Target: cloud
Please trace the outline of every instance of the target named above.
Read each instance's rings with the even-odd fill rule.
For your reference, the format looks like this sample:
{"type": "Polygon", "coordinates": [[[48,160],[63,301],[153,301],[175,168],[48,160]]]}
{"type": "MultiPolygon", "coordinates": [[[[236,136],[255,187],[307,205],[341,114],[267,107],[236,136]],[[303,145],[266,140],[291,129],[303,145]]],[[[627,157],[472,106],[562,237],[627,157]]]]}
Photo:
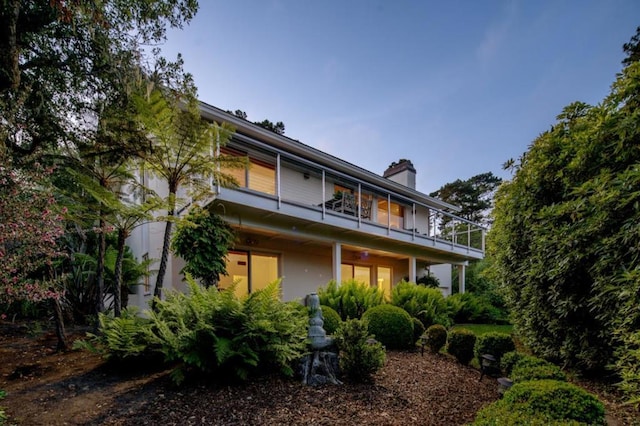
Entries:
{"type": "Polygon", "coordinates": [[[512,26],[516,16],[517,9],[515,1],[511,1],[506,7],[501,20],[489,26],[485,33],[483,38],[476,50],[476,57],[484,66],[493,60],[499,52],[502,47],[509,36],[509,32],[512,26]]]}

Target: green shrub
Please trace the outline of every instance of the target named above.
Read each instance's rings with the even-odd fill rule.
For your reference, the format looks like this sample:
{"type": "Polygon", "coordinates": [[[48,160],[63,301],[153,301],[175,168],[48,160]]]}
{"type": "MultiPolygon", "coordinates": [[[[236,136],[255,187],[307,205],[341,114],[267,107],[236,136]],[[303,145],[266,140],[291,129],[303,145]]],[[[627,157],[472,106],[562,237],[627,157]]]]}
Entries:
{"type": "Polygon", "coordinates": [[[332,308],[328,306],[321,306],[322,313],[324,322],[323,327],[328,335],[334,334],[342,322],[339,314],[332,308]]]}
{"type": "Polygon", "coordinates": [[[536,380],[549,379],[561,381],[566,381],[566,375],[561,371],[559,367],[547,361],[531,357],[526,357],[517,362],[514,366],[509,377],[515,382],[522,382],[532,380],[536,380]]]}
{"type": "Polygon", "coordinates": [[[361,282],[354,280],[345,281],[339,286],[333,280],[328,283],[326,288],[319,288],[318,293],[321,305],[325,305],[334,309],[340,316],[343,321],[350,318],[355,319],[360,319],[366,310],[384,303],[384,293],[376,287],[372,287],[361,282]]]}
{"type": "Polygon", "coordinates": [[[293,375],[292,364],[300,359],[306,350],[308,317],[298,302],[279,302],[280,288],[277,280],[263,289],[250,294],[246,299],[238,299],[232,289],[220,291],[214,287],[207,289],[200,287],[188,275],[187,282],[190,289],[189,294],[175,292],[168,295],[165,301],[156,301],[155,310],[150,313],[154,338],[168,362],[179,362],[172,375],[175,382],[182,382],[185,372],[193,371],[206,374],[215,374],[222,378],[239,379],[244,380],[254,373],[276,370],[286,375],[293,375]]]}
{"type": "Polygon", "coordinates": [[[579,426],[584,425],[584,423],[566,420],[557,420],[551,417],[551,415],[543,413],[534,413],[526,403],[509,403],[504,400],[500,400],[488,405],[478,412],[472,426],[519,426],[523,425],[532,426],[579,426]]]}
{"type": "Polygon", "coordinates": [[[440,290],[402,281],[395,286],[391,295],[391,304],[405,310],[412,316],[419,319],[426,328],[434,324],[441,324],[447,326],[451,325],[446,302],[440,290]]]}
{"type": "Polygon", "coordinates": [[[342,323],[335,335],[337,344],[340,350],[339,362],[342,373],[350,380],[356,382],[367,382],[372,380],[372,375],[376,372],[384,365],[385,359],[385,350],[381,343],[376,341],[372,341],[366,321],[355,319],[351,319],[342,323]]]}
{"type": "MultiPolygon", "coordinates": [[[[0,426],[4,425],[7,419],[7,415],[6,415],[4,407],[0,406],[0,426]]],[[[4,399],[6,396],[6,391],[0,389],[0,400],[4,399]]]]}
{"type": "Polygon", "coordinates": [[[454,356],[462,364],[467,365],[474,356],[474,348],[476,340],[476,336],[472,331],[462,328],[458,328],[451,330],[448,335],[448,339],[447,352],[454,356]]]}
{"type": "Polygon", "coordinates": [[[616,351],[617,358],[615,366],[622,380],[619,385],[621,389],[627,397],[629,403],[640,409],[640,330],[629,333],[620,333],[621,343],[620,347],[616,351]]]}
{"type": "Polygon", "coordinates": [[[404,310],[395,306],[386,304],[371,308],[364,313],[362,317],[368,324],[368,329],[371,334],[388,349],[407,349],[413,347],[415,343],[413,340],[413,324],[411,316],[404,310]]]}
{"type": "Polygon", "coordinates": [[[98,317],[100,330],[99,334],[87,333],[88,340],[75,340],[74,349],[86,349],[100,354],[106,359],[110,361],[129,363],[149,359],[153,357],[158,348],[151,344],[154,340],[151,331],[151,321],[140,316],[137,307],[133,306],[122,310],[120,317],[115,317],[111,314],[100,313],[98,317]]]}
{"type": "Polygon", "coordinates": [[[415,346],[415,343],[422,337],[425,332],[425,328],[422,322],[418,319],[414,317],[412,317],[413,327],[413,342],[412,346],[415,346]]]}
{"type": "Polygon", "coordinates": [[[515,345],[513,339],[510,334],[495,332],[490,332],[480,335],[477,339],[475,346],[475,352],[478,359],[484,354],[490,354],[494,356],[499,363],[504,354],[515,350],[515,345]]]}
{"type": "Polygon", "coordinates": [[[488,297],[484,296],[478,296],[470,292],[464,293],[456,293],[446,298],[447,307],[450,315],[454,323],[459,324],[472,323],[495,324],[500,324],[508,322],[508,315],[505,309],[494,306],[488,297]]]}
{"type": "Polygon", "coordinates": [[[425,343],[432,353],[438,353],[445,345],[447,341],[447,331],[445,327],[439,324],[435,324],[427,328],[426,333],[426,339],[425,343]]]}
{"type": "Polygon", "coordinates": [[[530,411],[548,416],[555,420],[570,420],[585,423],[589,425],[605,425],[604,406],[596,397],[578,386],[566,382],[553,380],[535,380],[515,384],[502,396],[506,404],[526,404],[530,411]]]}
{"type": "Polygon", "coordinates": [[[504,354],[500,361],[500,367],[504,372],[508,376],[510,376],[512,370],[516,363],[528,355],[526,355],[516,351],[512,351],[504,354]]]}

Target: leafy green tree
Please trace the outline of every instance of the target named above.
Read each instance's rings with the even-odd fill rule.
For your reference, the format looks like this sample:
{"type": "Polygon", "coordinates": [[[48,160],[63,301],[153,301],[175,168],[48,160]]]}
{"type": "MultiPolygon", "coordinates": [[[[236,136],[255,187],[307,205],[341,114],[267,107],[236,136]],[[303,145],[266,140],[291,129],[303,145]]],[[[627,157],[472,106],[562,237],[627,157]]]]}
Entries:
{"type": "Polygon", "coordinates": [[[513,320],[522,339],[536,354],[585,369],[600,369],[616,361],[615,353],[626,344],[625,336],[632,336],[640,327],[640,276],[634,272],[639,269],[638,240],[640,233],[640,128],[640,63],[634,62],[624,69],[612,86],[611,93],[596,107],[577,102],[567,106],[559,116],[556,124],[537,138],[515,166],[513,179],[498,188],[494,213],[495,220],[489,235],[489,256],[494,259],[493,278],[504,286],[508,303],[515,314],[513,320]]]}
{"type": "Polygon", "coordinates": [[[178,219],[176,212],[178,190],[184,186],[190,188],[189,196],[195,202],[212,193],[213,185],[232,186],[237,184],[232,176],[221,172],[221,167],[246,167],[245,159],[231,156],[214,155],[217,147],[226,145],[235,130],[230,125],[206,122],[200,115],[194,89],[186,80],[183,89],[180,93],[153,88],[147,96],[138,97],[137,102],[140,122],[153,140],[153,148],[145,158],[145,164],[150,172],[164,180],[168,186],[167,213],[162,252],[154,293],[155,297],[161,298],[164,278],[166,271],[173,223],[178,219]]]}
{"type": "Polygon", "coordinates": [[[439,189],[431,193],[430,196],[439,198],[446,202],[460,207],[461,211],[457,214],[461,217],[473,222],[487,224],[489,218],[489,214],[493,204],[493,196],[502,179],[496,176],[491,172],[476,175],[466,180],[457,179],[456,181],[445,184],[439,189]]]}
{"type": "Polygon", "coordinates": [[[640,26],[638,26],[636,30],[636,34],[631,38],[629,42],[623,45],[623,50],[628,56],[623,59],[622,64],[626,66],[630,65],[631,63],[640,61],[640,26]]]}
{"type": "Polygon", "coordinates": [[[171,244],[172,250],[187,262],[181,272],[190,274],[197,279],[201,279],[205,287],[216,286],[221,275],[227,275],[225,260],[229,250],[232,246],[235,238],[235,234],[232,228],[223,218],[207,209],[195,206],[183,220],[179,222],[171,244]]]}

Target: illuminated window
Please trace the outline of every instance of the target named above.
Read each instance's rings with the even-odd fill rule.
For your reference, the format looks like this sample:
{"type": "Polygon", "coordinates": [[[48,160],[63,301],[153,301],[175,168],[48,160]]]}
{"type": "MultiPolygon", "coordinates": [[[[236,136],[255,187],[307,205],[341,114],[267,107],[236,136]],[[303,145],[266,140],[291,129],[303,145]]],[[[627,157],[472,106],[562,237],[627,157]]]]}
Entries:
{"type": "Polygon", "coordinates": [[[363,283],[367,285],[371,285],[371,269],[369,266],[365,266],[346,264],[341,264],[341,271],[342,281],[354,280],[363,283]]]}
{"type": "Polygon", "coordinates": [[[278,256],[274,254],[256,253],[251,253],[243,251],[229,251],[227,258],[226,268],[228,275],[220,277],[218,288],[223,289],[228,288],[235,283],[235,294],[239,297],[245,296],[250,293],[264,288],[269,284],[278,279],[278,268],[279,260],[278,256]]]}
{"type": "Polygon", "coordinates": [[[390,301],[392,287],[391,282],[392,276],[392,272],[391,268],[387,267],[379,266],[377,269],[377,284],[378,288],[382,291],[386,299],[390,301]]]}
{"type": "MultiPolygon", "coordinates": [[[[240,188],[245,188],[273,195],[276,193],[276,185],[275,166],[266,162],[253,158],[249,157],[249,163],[247,168],[221,168],[221,172],[234,177],[240,188]]],[[[247,154],[240,151],[226,147],[221,149],[222,154],[230,156],[247,157],[247,154]]]]}
{"type": "Polygon", "coordinates": [[[379,200],[377,204],[378,206],[378,215],[377,217],[378,223],[385,225],[390,224],[391,227],[402,229],[404,224],[404,206],[394,202],[392,202],[389,204],[387,200],[379,200]]]}

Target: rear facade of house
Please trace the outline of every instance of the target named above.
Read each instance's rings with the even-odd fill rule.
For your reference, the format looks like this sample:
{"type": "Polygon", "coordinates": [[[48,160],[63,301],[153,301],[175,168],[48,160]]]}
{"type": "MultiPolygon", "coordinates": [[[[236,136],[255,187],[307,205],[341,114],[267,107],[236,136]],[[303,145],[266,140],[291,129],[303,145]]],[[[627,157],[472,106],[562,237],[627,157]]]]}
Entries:
{"type": "MultiPolygon", "coordinates": [[[[237,240],[227,259],[228,276],[222,277],[219,286],[224,289],[235,281],[237,294],[246,294],[262,288],[273,280],[281,278],[283,300],[299,299],[334,280],[338,282],[354,279],[379,288],[389,295],[394,285],[402,280],[415,281],[429,273],[439,277],[442,293],[451,294],[451,264],[459,269],[460,291],[464,291],[464,268],[469,261],[483,258],[485,228],[455,216],[456,207],[415,191],[416,171],[409,159],[395,162],[380,176],[299,142],[277,134],[209,105],[201,103],[202,117],[215,122],[228,122],[237,129],[228,145],[218,148],[226,154],[248,158],[248,167],[243,170],[228,170],[240,184],[235,189],[212,186],[213,195],[207,203],[212,210],[223,217],[235,229],[237,240]]],[[[160,259],[165,224],[160,222],[142,225],[133,232],[127,243],[139,259],[160,259]]],[[[170,255],[164,285],[166,289],[184,290],[186,286],[180,271],[185,263],[176,256],[170,255]]],[[[146,307],[152,296],[155,279],[152,273],[130,298],[132,304],[146,307]]],[[[141,174],[144,183],[161,195],[166,195],[166,182],[141,174]]]]}

